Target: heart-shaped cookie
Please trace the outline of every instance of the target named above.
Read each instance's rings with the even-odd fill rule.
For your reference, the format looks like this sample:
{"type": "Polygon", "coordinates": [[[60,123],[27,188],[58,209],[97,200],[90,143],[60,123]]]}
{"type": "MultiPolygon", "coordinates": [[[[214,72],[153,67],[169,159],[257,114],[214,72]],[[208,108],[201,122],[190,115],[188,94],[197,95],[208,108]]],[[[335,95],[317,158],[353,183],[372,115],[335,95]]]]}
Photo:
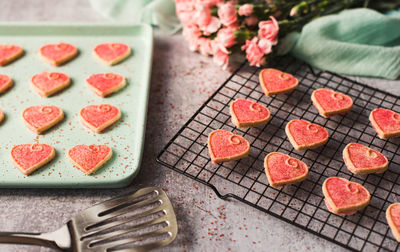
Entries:
{"type": "Polygon", "coordinates": [[[400,114],[390,110],[388,109],[378,108],[373,110],[370,114],[369,119],[373,127],[381,139],[386,139],[400,136],[400,114]]]}
{"type": "Polygon", "coordinates": [[[317,109],[319,111],[320,115],[327,118],[328,117],[339,114],[344,114],[351,110],[353,105],[353,101],[350,96],[344,94],[339,92],[336,92],[332,90],[323,88],[315,90],[312,94],[311,97],[313,104],[317,109]]]}
{"type": "Polygon", "coordinates": [[[80,117],[83,124],[90,129],[97,133],[101,132],[115,123],[121,118],[121,114],[120,110],[116,107],[108,104],[103,104],[99,105],[90,105],[85,107],[81,109],[80,113],[80,117]]]}
{"type": "Polygon", "coordinates": [[[219,163],[227,161],[236,160],[245,157],[249,154],[250,149],[250,145],[248,141],[244,138],[231,132],[224,130],[220,129],[214,131],[209,134],[208,139],[208,146],[210,158],[213,163],[219,163]]]}
{"type": "Polygon", "coordinates": [[[285,154],[277,152],[272,152],[265,157],[264,164],[265,171],[270,185],[273,187],[278,187],[303,181],[307,178],[308,174],[308,166],[303,162],[297,159],[285,154]]]}
{"type": "Polygon", "coordinates": [[[7,75],[1,74],[0,75],[0,94],[4,93],[5,92],[12,87],[13,83],[12,79],[7,75]]]}
{"type": "Polygon", "coordinates": [[[327,130],[320,125],[314,124],[304,120],[291,120],[286,126],[285,131],[287,135],[290,142],[296,150],[302,150],[316,148],[323,145],[327,142],[329,138],[329,134],[327,130]]]}
{"type": "Polygon", "coordinates": [[[243,99],[238,99],[231,103],[230,108],[230,113],[232,117],[232,122],[238,127],[249,127],[262,125],[266,123],[270,120],[270,112],[267,108],[260,104],[249,100],[243,99]]]}
{"type": "Polygon", "coordinates": [[[114,65],[122,61],[126,58],[131,54],[131,49],[127,44],[119,43],[103,43],[95,46],[94,51],[94,55],[107,65],[114,65]]]}
{"type": "Polygon", "coordinates": [[[87,83],[90,88],[98,95],[102,97],[106,97],[112,93],[116,92],[123,88],[126,84],[126,80],[125,79],[122,75],[111,73],[99,73],[97,74],[93,74],[88,78],[86,80],[87,83]]]}
{"type": "Polygon", "coordinates": [[[46,72],[42,72],[42,73],[34,75],[31,79],[31,83],[34,88],[39,94],[39,95],[43,97],[47,97],[52,95],[64,89],[70,85],[70,80],[69,76],[63,73],[51,72],[52,73],[46,72]]]}
{"type": "Polygon", "coordinates": [[[338,177],[328,177],[324,182],[322,188],[326,204],[327,202],[328,209],[332,209],[332,212],[339,214],[348,214],[354,211],[362,210],[366,206],[370,203],[370,194],[367,189],[360,184],[355,182],[352,182],[346,179],[338,177]]]}
{"type": "Polygon", "coordinates": [[[259,77],[260,84],[266,96],[274,95],[288,92],[297,88],[298,84],[298,80],[292,75],[288,73],[283,72],[276,69],[268,68],[270,69],[264,69],[260,72],[259,77]]]}
{"type": "Polygon", "coordinates": [[[11,158],[15,165],[23,174],[28,175],[49,162],[55,157],[55,151],[53,147],[47,144],[41,144],[38,143],[34,144],[23,144],[14,146],[11,151],[11,158]]]}
{"type": "Polygon", "coordinates": [[[5,116],[4,115],[3,111],[0,109],[0,123],[3,121],[5,116]]]}
{"type": "Polygon", "coordinates": [[[63,64],[71,60],[77,56],[78,52],[78,50],[74,45],[66,43],[60,43],[56,44],[48,44],[41,47],[39,51],[40,56],[47,62],[50,64],[54,66],[58,66],[63,64]]]}
{"type": "Polygon", "coordinates": [[[36,105],[27,108],[23,111],[22,116],[24,121],[28,127],[30,129],[36,133],[39,134],[47,130],[63,120],[64,114],[62,110],[58,107],[51,105],[45,105],[47,106],[40,105],[36,105]]]}
{"type": "Polygon", "coordinates": [[[386,213],[386,218],[393,235],[398,242],[400,242],[400,203],[393,203],[387,208],[386,213]]]}
{"type": "Polygon", "coordinates": [[[105,145],[77,145],[68,150],[68,156],[73,164],[83,172],[88,175],[93,173],[104,164],[112,157],[112,149],[105,145]]]}
{"type": "Polygon", "coordinates": [[[3,66],[8,64],[12,62],[22,56],[24,52],[22,48],[22,47],[15,45],[7,45],[4,44],[0,45],[0,66],[3,66]]]}
{"type": "Polygon", "coordinates": [[[350,143],[343,149],[343,158],[346,165],[350,172],[357,174],[366,174],[375,172],[380,173],[384,172],[388,167],[388,160],[384,155],[379,152],[361,144],[357,143],[350,143]]]}

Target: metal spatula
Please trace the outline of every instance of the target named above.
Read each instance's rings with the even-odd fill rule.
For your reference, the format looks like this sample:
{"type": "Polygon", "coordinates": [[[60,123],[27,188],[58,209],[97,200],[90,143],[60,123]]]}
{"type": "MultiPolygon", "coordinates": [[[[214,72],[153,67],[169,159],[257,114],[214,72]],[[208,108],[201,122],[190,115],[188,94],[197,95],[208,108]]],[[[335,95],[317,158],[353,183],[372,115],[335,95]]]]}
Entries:
{"type": "Polygon", "coordinates": [[[0,232],[0,243],[7,243],[28,244],[45,246],[65,251],[102,251],[106,252],[115,251],[144,251],[167,245],[173,241],[177,234],[177,226],[176,217],[170,201],[165,193],[162,189],[154,187],[140,189],[132,194],[109,200],[94,206],[78,214],[58,230],[48,233],[22,233],[0,232]]]}

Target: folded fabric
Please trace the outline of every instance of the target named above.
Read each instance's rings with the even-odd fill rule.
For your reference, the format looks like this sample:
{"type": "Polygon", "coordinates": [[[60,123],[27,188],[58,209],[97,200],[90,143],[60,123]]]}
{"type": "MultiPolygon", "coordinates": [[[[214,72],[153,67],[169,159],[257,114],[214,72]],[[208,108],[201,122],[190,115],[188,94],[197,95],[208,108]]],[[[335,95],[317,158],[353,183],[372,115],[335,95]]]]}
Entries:
{"type": "Polygon", "coordinates": [[[181,26],[179,21],[175,13],[175,5],[174,0],[89,0],[93,8],[104,16],[113,20],[126,23],[137,24],[142,22],[158,26],[162,29],[173,32],[177,31],[181,26]]]}
{"type": "Polygon", "coordinates": [[[301,33],[291,33],[284,39],[280,41],[279,53],[284,54],[288,53],[320,69],[347,75],[352,75],[376,77],[391,79],[397,79],[400,75],[400,17],[399,12],[393,11],[390,14],[384,15],[371,9],[361,8],[359,9],[352,9],[343,11],[338,14],[325,16],[317,19],[304,26],[301,33]]]}

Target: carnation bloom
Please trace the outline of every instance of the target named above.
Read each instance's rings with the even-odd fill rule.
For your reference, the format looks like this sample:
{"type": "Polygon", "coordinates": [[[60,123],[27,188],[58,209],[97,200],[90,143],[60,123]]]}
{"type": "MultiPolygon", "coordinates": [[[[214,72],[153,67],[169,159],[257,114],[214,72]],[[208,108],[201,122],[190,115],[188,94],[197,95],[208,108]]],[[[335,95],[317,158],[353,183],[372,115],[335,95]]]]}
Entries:
{"type": "Polygon", "coordinates": [[[218,65],[223,67],[223,69],[226,69],[228,65],[229,61],[229,52],[222,44],[217,41],[213,40],[213,61],[218,65]]]}
{"type": "Polygon", "coordinates": [[[176,0],[176,12],[182,24],[185,26],[191,25],[195,23],[194,14],[195,9],[195,5],[194,1],[182,0],[176,0]]]}
{"type": "Polygon", "coordinates": [[[225,48],[229,48],[236,44],[236,37],[234,33],[235,29],[230,28],[226,27],[227,28],[223,28],[218,31],[217,36],[215,39],[217,41],[222,44],[225,48]]]}
{"type": "Polygon", "coordinates": [[[259,20],[258,20],[257,16],[249,16],[251,17],[246,17],[244,21],[247,26],[255,26],[257,25],[259,20]]]}
{"type": "Polygon", "coordinates": [[[241,6],[240,5],[238,12],[239,15],[242,16],[250,16],[253,12],[253,5],[251,4],[245,4],[241,6]]]}
{"type": "Polygon", "coordinates": [[[259,28],[258,35],[260,39],[264,39],[270,41],[272,45],[276,45],[278,41],[278,37],[279,27],[277,20],[272,16],[270,16],[270,18],[271,20],[259,22],[259,28]]]}
{"type": "Polygon", "coordinates": [[[237,13],[234,5],[230,2],[229,2],[227,3],[226,3],[219,5],[218,11],[218,15],[222,24],[225,26],[229,26],[235,24],[237,20],[237,13]]]}
{"type": "Polygon", "coordinates": [[[246,54],[246,57],[249,62],[251,66],[255,66],[260,67],[260,66],[266,64],[263,50],[259,47],[258,43],[258,39],[259,38],[255,37],[251,40],[246,40],[246,44],[242,46],[241,50],[245,50],[246,54]]]}
{"type": "Polygon", "coordinates": [[[210,39],[206,38],[200,38],[198,41],[199,48],[199,52],[203,55],[208,56],[213,54],[212,41],[210,39]]]}
{"type": "Polygon", "coordinates": [[[198,0],[194,1],[198,4],[201,4],[206,6],[210,8],[214,6],[224,2],[224,0],[198,0]]]}
{"type": "Polygon", "coordinates": [[[202,34],[198,27],[193,25],[189,25],[191,26],[185,26],[183,29],[183,34],[184,38],[188,41],[189,45],[189,49],[192,51],[197,51],[199,47],[199,39],[201,38],[202,34]]]}
{"type": "Polygon", "coordinates": [[[220,20],[219,19],[215,17],[211,17],[211,19],[208,25],[206,26],[201,26],[200,28],[203,32],[203,34],[207,36],[213,34],[211,33],[215,33],[220,28],[221,24],[220,20]]]}

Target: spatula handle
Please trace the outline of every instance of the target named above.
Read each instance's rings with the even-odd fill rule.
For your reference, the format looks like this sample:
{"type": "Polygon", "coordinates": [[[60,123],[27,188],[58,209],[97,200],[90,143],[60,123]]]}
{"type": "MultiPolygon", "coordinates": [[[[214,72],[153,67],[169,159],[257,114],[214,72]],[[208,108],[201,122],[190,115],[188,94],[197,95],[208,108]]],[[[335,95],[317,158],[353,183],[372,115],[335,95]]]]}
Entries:
{"type": "Polygon", "coordinates": [[[0,232],[0,243],[24,244],[33,245],[43,246],[52,248],[67,252],[68,251],[72,251],[71,246],[71,240],[68,229],[65,225],[62,228],[56,231],[49,233],[35,233],[13,232],[0,232]]]}

